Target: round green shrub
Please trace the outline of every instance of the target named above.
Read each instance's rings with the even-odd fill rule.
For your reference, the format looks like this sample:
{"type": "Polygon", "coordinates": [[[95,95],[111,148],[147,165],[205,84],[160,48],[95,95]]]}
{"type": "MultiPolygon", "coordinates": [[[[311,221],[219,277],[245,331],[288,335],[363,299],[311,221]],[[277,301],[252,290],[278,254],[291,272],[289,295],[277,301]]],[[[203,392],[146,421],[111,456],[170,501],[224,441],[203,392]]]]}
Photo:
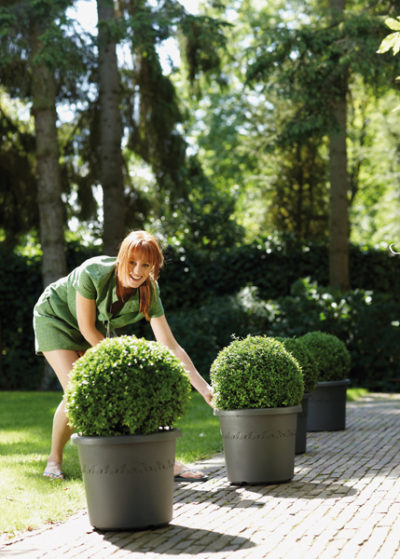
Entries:
{"type": "Polygon", "coordinates": [[[296,338],[292,337],[276,338],[281,342],[282,342],[288,352],[292,354],[298,362],[302,370],[304,385],[304,393],[311,393],[315,388],[317,384],[319,375],[317,366],[315,360],[306,345],[296,338]]]}
{"type": "Polygon", "coordinates": [[[303,378],[300,366],[296,360],[285,348],[283,344],[276,339],[262,336],[248,336],[243,339],[235,339],[226,347],[221,350],[211,365],[211,381],[214,393],[214,405],[220,409],[241,409],[287,407],[297,405],[301,402],[304,390],[303,378]]]}
{"type": "Polygon", "coordinates": [[[184,413],[190,396],[190,383],[186,372],[181,363],[169,349],[159,343],[132,336],[122,336],[104,340],[89,350],[75,362],[71,374],[71,380],[66,393],[67,411],[70,423],[77,433],[84,436],[100,436],[146,434],[152,433],[164,428],[171,428],[184,413]]]}
{"type": "Polygon", "coordinates": [[[342,380],[348,377],[350,370],[351,359],[350,354],[345,344],[335,335],[319,331],[312,331],[299,338],[299,341],[305,345],[312,355],[318,368],[319,376],[318,381],[323,381],[342,380]]]}

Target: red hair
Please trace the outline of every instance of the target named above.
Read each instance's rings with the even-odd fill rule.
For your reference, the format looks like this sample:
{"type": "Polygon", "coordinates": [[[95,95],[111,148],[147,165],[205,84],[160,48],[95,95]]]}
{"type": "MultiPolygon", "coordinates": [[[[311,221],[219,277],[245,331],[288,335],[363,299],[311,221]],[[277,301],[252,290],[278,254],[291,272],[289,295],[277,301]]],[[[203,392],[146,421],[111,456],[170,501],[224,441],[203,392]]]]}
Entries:
{"type": "Polygon", "coordinates": [[[162,251],[156,239],[149,232],[138,230],[140,231],[133,231],[127,235],[121,244],[117,258],[117,280],[118,294],[123,301],[129,293],[129,289],[124,286],[127,282],[129,275],[129,261],[136,258],[148,262],[152,268],[150,275],[139,288],[139,310],[149,322],[150,318],[148,312],[151,300],[152,294],[155,290],[155,283],[158,278],[159,272],[163,265],[164,261],[162,251]]]}

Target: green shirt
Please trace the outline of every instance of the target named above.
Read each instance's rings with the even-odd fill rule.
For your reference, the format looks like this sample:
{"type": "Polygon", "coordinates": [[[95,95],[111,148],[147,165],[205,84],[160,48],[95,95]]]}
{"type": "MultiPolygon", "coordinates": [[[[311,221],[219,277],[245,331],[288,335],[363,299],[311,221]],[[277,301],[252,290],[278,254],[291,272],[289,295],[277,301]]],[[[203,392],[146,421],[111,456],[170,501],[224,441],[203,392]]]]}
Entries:
{"type": "MultiPolygon", "coordinates": [[[[78,292],[85,298],[95,300],[97,309],[96,328],[105,336],[110,336],[113,330],[127,326],[142,319],[144,315],[139,312],[139,290],[135,290],[115,316],[111,312],[111,305],[118,300],[116,289],[116,257],[98,256],[87,260],[65,277],[58,280],[47,287],[34,307],[35,348],[37,353],[59,349],[84,350],[91,346],[83,337],[78,326],[76,311],[76,293],[78,292]]],[[[162,316],[164,312],[160,298],[158,285],[156,282],[149,309],[149,316],[153,318],[162,316]]]]}

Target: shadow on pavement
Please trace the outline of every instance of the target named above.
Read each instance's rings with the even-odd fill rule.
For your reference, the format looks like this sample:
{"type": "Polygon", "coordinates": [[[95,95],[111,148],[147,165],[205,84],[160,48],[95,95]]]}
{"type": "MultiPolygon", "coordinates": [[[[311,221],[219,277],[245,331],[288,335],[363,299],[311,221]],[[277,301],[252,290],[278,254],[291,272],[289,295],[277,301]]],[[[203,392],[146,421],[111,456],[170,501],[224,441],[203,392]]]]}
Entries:
{"type": "Polygon", "coordinates": [[[209,552],[225,551],[233,549],[248,549],[256,546],[253,542],[247,538],[233,534],[226,534],[219,532],[210,530],[198,529],[171,523],[167,526],[150,530],[138,532],[115,532],[103,532],[103,539],[114,546],[128,551],[145,552],[151,552],[159,554],[172,555],[186,554],[193,555],[198,554],[201,547],[201,553],[209,552]]]}

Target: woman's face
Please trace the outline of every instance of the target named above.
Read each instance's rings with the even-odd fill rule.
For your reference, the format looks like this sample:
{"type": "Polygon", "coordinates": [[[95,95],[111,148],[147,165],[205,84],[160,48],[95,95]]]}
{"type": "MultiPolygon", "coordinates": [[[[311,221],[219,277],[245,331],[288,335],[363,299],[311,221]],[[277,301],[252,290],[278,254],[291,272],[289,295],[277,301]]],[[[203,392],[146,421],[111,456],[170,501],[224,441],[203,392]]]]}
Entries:
{"type": "Polygon", "coordinates": [[[125,278],[126,283],[125,287],[134,288],[140,287],[145,281],[149,276],[153,268],[151,264],[144,259],[141,259],[133,254],[129,260],[127,270],[129,275],[125,278]]]}

